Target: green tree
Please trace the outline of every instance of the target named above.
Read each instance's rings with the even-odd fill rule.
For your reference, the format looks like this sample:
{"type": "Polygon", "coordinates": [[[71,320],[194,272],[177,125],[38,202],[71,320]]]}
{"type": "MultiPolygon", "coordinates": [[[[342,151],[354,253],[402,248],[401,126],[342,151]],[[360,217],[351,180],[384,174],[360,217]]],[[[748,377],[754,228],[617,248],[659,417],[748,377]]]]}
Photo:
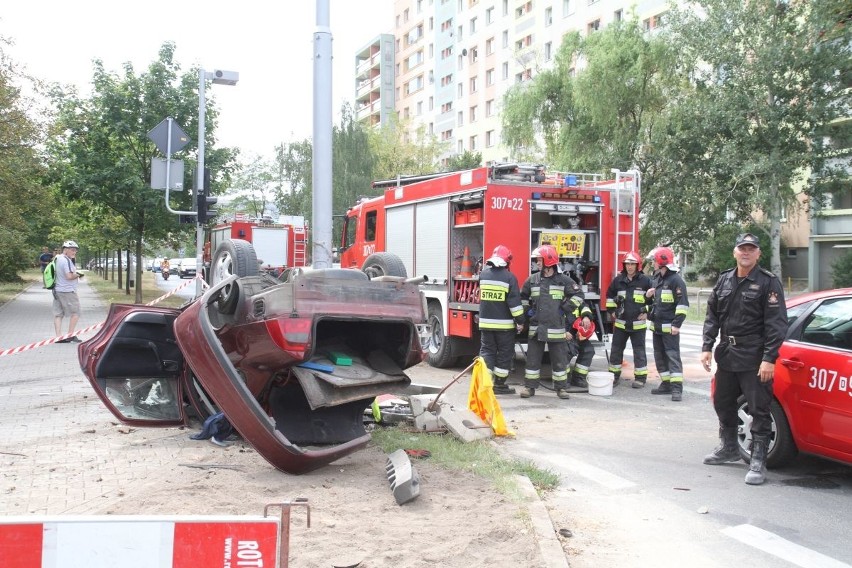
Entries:
{"type": "Polygon", "coordinates": [[[369,130],[370,147],[375,158],[374,179],[390,179],[402,175],[412,175],[432,173],[440,169],[436,166],[439,157],[446,148],[446,144],[442,144],[433,136],[427,134],[424,126],[417,128],[412,138],[405,123],[397,123],[395,117],[390,123],[379,128],[369,130]]]}
{"type": "Polygon", "coordinates": [[[772,271],[781,276],[780,239],[782,213],[796,207],[795,188],[803,185],[811,200],[819,200],[827,179],[825,147],[813,132],[838,116],[837,95],[843,91],[843,68],[848,73],[850,44],[848,26],[837,31],[839,1],[787,2],[775,0],[698,0],[698,10],[674,9],[667,14],[673,50],[680,55],[682,76],[689,76],[695,89],[673,109],[660,150],[667,167],[650,195],[653,205],[647,212],[656,232],[692,233],[694,241],[705,238],[722,219],[732,219],[744,224],[756,221],[755,212],[761,212],[766,222],[772,271]],[[811,172],[817,172],[816,182],[806,183],[811,172]]]}
{"type": "Polygon", "coordinates": [[[846,253],[835,260],[831,267],[831,272],[833,281],[833,285],[837,288],[852,287],[852,251],[847,251],[846,253]]]}
{"type": "Polygon", "coordinates": [[[638,168],[649,184],[654,162],[653,149],[667,104],[677,88],[679,78],[673,73],[675,61],[663,37],[644,33],[637,19],[613,23],[600,31],[583,37],[577,32],[567,34],[563,39],[552,68],[540,71],[531,81],[519,84],[507,92],[503,104],[503,139],[517,157],[539,156],[550,166],[565,170],[609,173],[611,168],[638,168]]]}
{"type": "Polygon", "coordinates": [[[449,158],[447,162],[446,169],[448,171],[459,171],[477,168],[482,166],[482,154],[478,152],[473,152],[466,150],[461,154],[457,154],[449,158]]]}
{"type": "MultiPolygon", "coordinates": [[[[253,156],[246,162],[240,164],[233,174],[231,185],[227,193],[233,197],[230,207],[234,212],[247,212],[252,218],[261,218],[269,212],[269,206],[273,204],[275,197],[275,178],[273,165],[259,156],[253,156]]],[[[218,206],[219,211],[228,209],[222,206],[218,206]]]]}
{"type": "MultiPolygon", "coordinates": [[[[197,132],[198,71],[194,69],[184,73],[174,59],[175,45],[167,42],[159,50],[158,59],[150,64],[146,71],[138,75],[130,63],[125,64],[121,74],[107,71],[100,60],[94,61],[93,92],[89,98],[81,98],[75,91],[56,87],[52,96],[58,112],[56,133],[49,146],[53,161],[53,174],[56,185],[64,197],[90,204],[89,219],[94,226],[107,219],[120,218],[124,225],[120,248],[132,249],[137,259],[136,302],[141,302],[141,260],[144,238],[154,241],[174,239],[176,234],[190,241],[188,226],[179,226],[176,216],[166,211],[163,201],[163,192],[150,188],[152,158],[159,155],[154,145],[147,137],[147,133],[169,115],[187,132],[197,132]]],[[[214,184],[229,176],[235,154],[233,150],[212,148],[218,113],[211,97],[206,114],[206,148],[205,161],[214,175],[214,184]]],[[[190,192],[176,192],[171,204],[173,209],[191,209],[190,192]]],[[[187,149],[173,155],[174,159],[188,158],[187,149]]],[[[193,162],[187,162],[185,172],[193,172],[193,162]]],[[[188,174],[183,187],[192,187],[188,174]]]]}
{"type": "Polygon", "coordinates": [[[36,259],[43,246],[55,246],[58,242],[48,242],[48,233],[57,216],[56,203],[44,183],[44,168],[42,158],[37,150],[38,145],[43,142],[44,132],[43,126],[32,118],[36,111],[35,102],[22,94],[22,88],[26,83],[38,89],[38,83],[20,71],[17,66],[7,55],[5,47],[10,43],[0,36],[0,209],[3,213],[3,220],[0,224],[0,281],[18,281],[18,271],[35,264],[36,259]]]}

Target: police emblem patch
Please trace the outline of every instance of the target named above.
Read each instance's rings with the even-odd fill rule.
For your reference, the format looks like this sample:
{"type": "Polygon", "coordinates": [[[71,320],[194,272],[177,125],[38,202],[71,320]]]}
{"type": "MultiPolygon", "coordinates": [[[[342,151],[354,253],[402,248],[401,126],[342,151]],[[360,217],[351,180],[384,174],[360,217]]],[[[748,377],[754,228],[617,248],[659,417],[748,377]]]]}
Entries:
{"type": "Polygon", "coordinates": [[[771,304],[777,304],[778,302],[778,294],[775,292],[770,292],[768,296],[768,303],[771,304]]]}
{"type": "Polygon", "coordinates": [[[751,289],[755,290],[760,288],[760,285],[758,284],[752,284],[748,287],[751,289]]]}

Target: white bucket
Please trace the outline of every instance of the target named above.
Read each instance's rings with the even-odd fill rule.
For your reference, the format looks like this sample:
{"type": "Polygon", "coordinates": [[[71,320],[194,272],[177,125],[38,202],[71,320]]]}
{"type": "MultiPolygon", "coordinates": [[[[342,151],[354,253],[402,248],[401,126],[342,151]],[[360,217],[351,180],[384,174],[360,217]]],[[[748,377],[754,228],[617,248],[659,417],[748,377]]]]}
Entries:
{"type": "Polygon", "coordinates": [[[588,391],[590,395],[601,396],[611,396],[613,392],[613,385],[614,375],[610,372],[590,372],[587,377],[587,380],[589,387],[588,391]]]}

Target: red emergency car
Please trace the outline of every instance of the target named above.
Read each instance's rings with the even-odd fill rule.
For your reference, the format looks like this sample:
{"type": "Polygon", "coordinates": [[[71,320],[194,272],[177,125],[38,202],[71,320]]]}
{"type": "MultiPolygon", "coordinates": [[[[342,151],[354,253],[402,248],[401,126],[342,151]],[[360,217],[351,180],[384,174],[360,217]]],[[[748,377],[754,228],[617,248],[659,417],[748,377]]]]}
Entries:
{"type": "MultiPolygon", "coordinates": [[[[787,336],[780,350],[775,369],[774,388],[775,399],[771,407],[773,432],[767,458],[767,467],[781,467],[794,459],[799,451],[852,465],[852,287],[805,294],[787,299],[789,326],[787,336]]],[[[739,412],[739,434],[741,454],[746,461],[750,457],[751,431],[751,419],[745,399],[741,396],[739,412]]]]}

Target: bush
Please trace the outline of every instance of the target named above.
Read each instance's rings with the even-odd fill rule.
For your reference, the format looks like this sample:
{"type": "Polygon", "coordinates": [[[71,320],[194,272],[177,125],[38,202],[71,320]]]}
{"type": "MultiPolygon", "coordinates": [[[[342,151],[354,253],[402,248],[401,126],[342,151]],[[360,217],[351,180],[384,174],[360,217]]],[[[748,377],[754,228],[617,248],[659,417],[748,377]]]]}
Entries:
{"type": "Polygon", "coordinates": [[[831,273],[834,287],[839,288],[852,287],[852,251],[848,251],[845,255],[840,256],[831,266],[831,273]]]}

